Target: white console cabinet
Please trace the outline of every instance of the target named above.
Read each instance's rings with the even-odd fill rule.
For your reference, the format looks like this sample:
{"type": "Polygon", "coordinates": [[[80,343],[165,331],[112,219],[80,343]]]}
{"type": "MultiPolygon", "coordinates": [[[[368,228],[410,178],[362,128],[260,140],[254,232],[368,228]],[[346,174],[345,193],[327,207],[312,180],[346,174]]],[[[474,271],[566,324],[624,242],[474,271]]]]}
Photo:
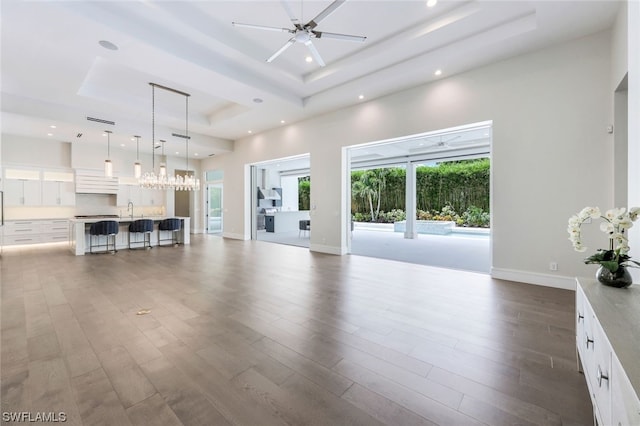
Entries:
{"type": "Polygon", "coordinates": [[[627,426],[640,425],[640,400],[637,395],[640,388],[640,366],[638,362],[640,355],[640,285],[633,285],[625,290],[605,286],[593,279],[578,278],[577,282],[576,299],[576,343],[579,366],[584,373],[593,405],[595,425],[627,426]]]}

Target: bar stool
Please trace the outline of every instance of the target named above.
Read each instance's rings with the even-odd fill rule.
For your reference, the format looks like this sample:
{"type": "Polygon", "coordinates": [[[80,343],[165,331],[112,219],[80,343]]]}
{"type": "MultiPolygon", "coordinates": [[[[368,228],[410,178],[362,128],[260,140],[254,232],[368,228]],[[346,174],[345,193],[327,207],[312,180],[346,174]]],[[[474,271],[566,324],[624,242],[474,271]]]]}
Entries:
{"type": "Polygon", "coordinates": [[[179,244],[177,234],[180,230],[181,226],[181,220],[177,218],[167,218],[159,222],[158,231],[158,246],[162,245],[161,241],[172,241],[172,245],[176,245],[179,244]],[[171,232],[171,239],[161,239],[161,231],[171,232]]]}
{"type": "Polygon", "coordinates": [[[136,248],[151,249],[151,234],[153,230],[153,220],[149,219],[138,219],[131,222],[129,226],[128,243],[128,248],[132,249],[131,243],[138,244],[142,243],[142,247],[133,247],[136,248]],[[131,241],[131,234],[137,234],[142,232],[143,238],[142,242],[138,241],[131,241]]]}
{"type": "Polygon", "coordinates": [[[100,236],[106,236],[106,244],[98,244],[94,247],[105,247],[105,251],[100,253],[105,253],[111,251],[112,253],[116,253],[116,236],[119,231],[119,224],[117,221],[109,220],[99,221],[91,224],[89,232],[90,236],[90,253],[93,254],[94,243],[93,245],[94,236],[98,238],[98,243],[100,240],[100,236]],[[112,250],[108,250],[110,246],[112,246],[112,250]]]}
{"type": "Polygon", "coordinates": [[[309,235],[308,234],[310,230],[310,220],[299,220],[299,238],[300,238],[301,233],[305,234],[309,235]]]}

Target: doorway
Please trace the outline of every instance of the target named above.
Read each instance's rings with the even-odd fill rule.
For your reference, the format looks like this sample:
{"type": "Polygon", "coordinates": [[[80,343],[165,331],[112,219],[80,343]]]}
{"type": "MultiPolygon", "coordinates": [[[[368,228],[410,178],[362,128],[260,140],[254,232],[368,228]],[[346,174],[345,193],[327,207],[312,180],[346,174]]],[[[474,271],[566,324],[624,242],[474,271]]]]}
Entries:
{"type": "Polygon", "coordinates": [[[222,231],[222,213],[223,187],[222,183],[207,183],[206,189],[207,191],[207,234],[220,234],[222,231]]]}
{"type": "Polygon", "coordinates": [[[223,182],[224,174],[223,170],[214,170],[205,171],[205,188],[206,192],[205,205],[206,218],[205,216],[205,232],[209,234],[222,235],[223,229],[223,182]]]}
{"type": "Polygon", "coordinates": [[[490,169],[492,122],[479,123],[351,147],[346,150],[349,161],[348,188],[351,192],[349,217],[354,221],[348,247],[349,253],[353,254],[470,271],[489,273],[491,264],[490,199],[490,169]]]}

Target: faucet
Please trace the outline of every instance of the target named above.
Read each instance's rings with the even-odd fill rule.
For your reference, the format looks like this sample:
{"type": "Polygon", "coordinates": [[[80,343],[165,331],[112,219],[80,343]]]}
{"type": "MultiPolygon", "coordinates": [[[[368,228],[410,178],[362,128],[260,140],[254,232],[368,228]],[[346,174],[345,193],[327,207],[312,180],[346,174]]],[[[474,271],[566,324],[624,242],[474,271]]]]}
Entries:
{"type": "Polygon", "coordinates": [[[130,217],[133,221],[133,208],[134,206],[132,202],[130,201],[128,204],[127,211],[129,212],[130,209],[130,217]]]}

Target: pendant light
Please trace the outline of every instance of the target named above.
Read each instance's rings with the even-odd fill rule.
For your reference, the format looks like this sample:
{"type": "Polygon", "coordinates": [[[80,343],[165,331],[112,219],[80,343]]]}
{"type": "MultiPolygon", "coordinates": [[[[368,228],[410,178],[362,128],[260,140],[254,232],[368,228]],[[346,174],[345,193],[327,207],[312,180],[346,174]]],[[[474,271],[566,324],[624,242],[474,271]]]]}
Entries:
{"type": "MultiPolygon", "coordinates": [[[[198,190],[200,189],[200,183],[199,179],[195,179],[193,175],[188,175],[188,170],[184,176],[167,176],[166,171],[166,165],[161,163],[159,174],[155,175],[155,87],[184,96],[186,100],[185,129],[185,135],[173,134],[175,136],[187,139],[187,169],[188,167],[188,100],[190,94],[171,88],[150,82],[152,89],[152,170],[144,174],[139,181],[141,187],[152,189],[198,190]]],[[[163,156],[164,154],[164,144],[163,146],[163,156]]]]}
{"type": "Polygon", "coordinates": [[[166,177],[167,173],[166,164],[166,159],[164,149],[165,140],[160,140],[162,148],[162,153],[159,171],[159,175],[162,177],[166,177]]]}
{"type": "Polygon", "coordinates": [[[113,167],[112,163],[110,159],[110,135],[112,132],[108,130],[105,130],[108,140],[108,153],[107,158],[104,163],[104,172],[106,177],[113,177],[113,167]]]}
{"type": "Polygon", "coordinates": [[[134,174],[135,178],[139,179],[141,177],[142,173],[142,169],[141,164],[139,160],[139,140],[140,136],[135,135],[136,141],[136,161],[134,164],[134,174]]]}

